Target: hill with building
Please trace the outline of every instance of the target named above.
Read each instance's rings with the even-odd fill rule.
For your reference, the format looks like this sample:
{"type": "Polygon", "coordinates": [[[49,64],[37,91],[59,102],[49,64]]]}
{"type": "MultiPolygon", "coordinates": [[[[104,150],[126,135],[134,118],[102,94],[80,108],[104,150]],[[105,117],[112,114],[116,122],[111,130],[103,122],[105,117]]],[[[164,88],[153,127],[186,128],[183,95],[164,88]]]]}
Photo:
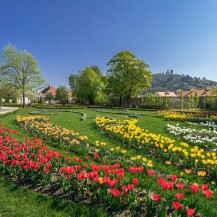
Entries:
{"type": "Polygon", "coordinates": [[[195,89],[203,89],[210,88],[216,85],[217,85],[217,82],[209,80],[208,81],[205,77],[201,78],[197,77],[192,77],[188,75],[184,75],[176,74],[171,70],[167,70],[166,72],[155,74],[153,74],[152,83],[151,81],[152,87],[145,91],[146,92],[166,91],[188,90],[195,89]]]}

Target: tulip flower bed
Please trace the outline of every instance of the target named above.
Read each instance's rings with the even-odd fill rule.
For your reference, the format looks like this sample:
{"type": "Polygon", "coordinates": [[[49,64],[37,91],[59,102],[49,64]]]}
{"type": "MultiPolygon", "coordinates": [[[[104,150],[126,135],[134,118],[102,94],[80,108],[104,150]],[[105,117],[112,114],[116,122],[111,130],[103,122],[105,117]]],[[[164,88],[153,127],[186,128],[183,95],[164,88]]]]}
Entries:
{"type": "Polygon", "coordinates": [[[214,193],[207,185],[203,184],[199,186],[193,183],[189,184],[175,175],[165,176],[153,170],[147,170],[143,167],[129,166],[127,170],[123,168],[120,164],[108,164],[99,158],[101,163],[95,164],[89,161],[91,157],[86,157],[86,163],[79,157],[74,156],[69,160],[57,151],[50,150],[38,139],[34,138],[30,141],[27,137],[24,143],[19,143],[10,135],[17,132],[9,130],[0,125],[0,170],[2,174],[13,179],[39,186],[43,189],[50,190],[54,190],[60,194],[67,194],[69,198],[79,201],[85,201],[92,205],[98,205],[106,208],[111,215],[120,212],[126,215],[127,213],[136,216],[142,215],[147,216],[201,216],[198,212],[211,216],[212,214],[211,206],[209,202],[212,198],[214,193]],[[203,204],[200,203],[199,198],[207,199],[203,204]]]}
{"type": "Polygon", "coordinates": [[[194,171],[194,173],[198,173],[203,172],[206,176],[207,179],[216,180],[217,176],[217,163],[216,152],[205,152],[204,149],[201,149],[197,146],[191,147],[189,144],[182,142],[180,144],[176,144],[175,141],[167,137],[157,134],[150,133],[146,130],[144,130],[136,126],[138,121],[134,119],[121,121],[113,120],[101,117],[96,117],[96,126],[108,136],[113,138],[117,140],[123,144],[125,144],[129,147],[132,147],[138,150],[143,150],[143,152],[153,157],[161,159],[164,162],[171,161],[175,164],[180,168],[189,169],[194,171]]]}
{"type": "Polygon", "coordinates": [[[217,125],[213,122],[206,121],[208,122],[201,122],[197,123],[191,122],[186,122],[188,125],[195,126],[203,127],[211,129],[215,130],[213,129],[217,129],[217,125]]]}
{"type": "Polygon", "coordinates": [[[157,112],[160,117],[162,117],[167,120],[185,121],[199,122],[204,121],[202,122],[209,121],[216,121],[217,119],[217,114],[214,112],[186,112],[168,111],[159,111],[157,112]]]}
{"type": "Polygon", "coordinates": [[[49,119],[43,116],[27,116],[23,117],[18,115],[16,118],[17,123],[22,127],[25,127],[29,132],[35,136],[38,136],[46,140],[48,139],[54,142],[59,146],[64,147],[69,150],[79,150],[81,151],[86,150],[86,155],[90,154],[93,155],[99,155],[103,157],[109,156],[110,160],[118,159],[123,162],[127,161],[131,161],[138,166],[142,165],[148,168],[153,168],[152,160],[147,159],[146,156],[140,155],[136,155],[135,157],[131,156],[130,159],[126,159],[125,155],[127,151],[117,146],[109,148],[106,145],[106,143],[97,141],[93,144],[90,143],[87,136],[81,136],[76,132],[72,130],[68,130],[64,128],[58,126],[54,126],[49,120],[49,119]]]}
{"type": "MultiPolygon", "coordinates": [[[[215,152],[217,147],[217,132],[216,128],[204,129],[199,130],[191,128],[181,127],[177,124],[175,125],[167,124],[167,131],[171,134],[176,136],[182,139],[191,144],[196,144],[200,147],[208,151],[215,152]]],[[[203,126],[202,122],[200,125],[203,126]]]]}

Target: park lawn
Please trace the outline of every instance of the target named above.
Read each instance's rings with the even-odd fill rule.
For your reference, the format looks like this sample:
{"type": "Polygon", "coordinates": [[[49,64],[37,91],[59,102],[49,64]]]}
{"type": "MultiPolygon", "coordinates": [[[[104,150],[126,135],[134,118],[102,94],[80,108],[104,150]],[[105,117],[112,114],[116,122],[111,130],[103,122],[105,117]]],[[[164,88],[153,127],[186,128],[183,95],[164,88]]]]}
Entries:
{"type": "Polygon", "coordinates": [[[1,203],[0,210],[0,216],[5,217],[59,217],[82,216],[107,216],[106,212],[101,209],[96,207],[92,208],[81,204],[77,204],[72,201],[68,201],[63,199],[56,199],[52,198],[47,195],[19,186],[19,185],[6,180],[0,176],[0,205],[1,203]]]}
{"type": "MultiPolygon", "coordinates": [[[[81,114],[70,112],[65,112],[61,111],[59,112],[53,111],[54,115],[47,115],[53,124],[68,129],[73,130],[81,135],[88,136],[88,140],[94,145],[96,141],[106,142],[109,149],[118,146],[122,148],[127,150],[126,157],[134,157],[138,155],[144,155],[141,149],[140,151],[128,148],[128,147],[121,144],[116,141],[106,137],[105,135],[99,132],[95,127],[95,121],[94,117],[99,116],[104,116],[113,117],[119,119],[133,119],[125,115],[115,114],[110,114],[106,112],[110,111],[111,113],[116,112],[124,110],[110,109],[105,109],[106,113],[98,112],[94,109],[83,109],[79,110],[75,109],[74,112],[80,111],[87,114],[91,118],[84,121],[80,121],[81,114]]],[[[166,127],[167,123],[173,124],[180,123],[176,121],[167,121],[162,118],[159,118],[155,112],[149,111],[142,111],[128,110],[129,114],[145,114],[146,116],[139,117],[138,126],[144,129],[148,129],[150,133],[161,134],[165,136],[176,140],[176,144],[182,141],[166,132],[166,127]]],[[[21,128],[16,124],[15,119],[16,115],[29,116],[31,111],[36,111],[31,109],[20,109],[17,114],[14,114],[4,118],[0,119],[0,123],[2,123],[7,128],[19,131],[19,134],[14,136],[19,140],[22,141],[27,134],[29,138],[32,138],[32,135],[27,133],[25,129],[21,128]]],[[[168,174],[174,173],[179,176],[181,171],[175,167],[171,165],[165,165],[157,159],[147,156],[147,158],[153,160],[154,167],[157,167],[158,171],[168,174]]],[[[46,141],[45,144],[49,146],[49,148],[58,150],[62,153],[66,152],[65,151],[64,147],[57,147],[51,142],[46,141]]],[[[182,174],[186,177],[191,181],[197,181],[198,177],[194,175],[182,174]]],[[[189,126],[181,122],[180,125],[185,126],[189,126]]]]}
{"type": "MultiPolygon", "coordinates": [[[[128,148],[121,145],[116,141],[108,139],[108,138],[98,132],[94,125],[94,118],[91,118],[84,121],[80,121],[81,114],[79,114],[68,112],[60,112],[59,114],[53,115],[49,115],[50,121],[55,125],[61,126],[67,129],[72,129],[80,133],[80,135],[84,135],[88,136],[90,143],[95,143],[98,139],[101,143],[102,141],[107,143],[108,147],[121,146],[126,149],[129,156],[134,156],[143,153],[128,148]]],[[[139,120],[138,126],[142,128],[147,129],[151,132],[160,134],[176,139],[172,136],[166,132],[165,128],[168,122],[169,123],[175,124],[179,122],[171,121],[165,121],[164,119],[157,117],[155,113],[147,111],[129,111],[129,113],[138,114],[146,114],[146,116],[140,117],[139,120]]],[[[31,139],[31,135],[27,133],[27,131],[23,129],[18,127],[15,123],[15,118],[17,114],[26,116],[29,115],[30,109],[22,110],[22,109],[16,114],[0,119],[0,123],[2,123],[5,127],[19,131],[19,134],[17,135],[17,139],[22,140],[24,136],[28,135],[31,139]]],[[[156,159],[153,159],[154,165],[157,170],[164,173],[169,174],[173,173],[179,175],[181,171],[171,165],[164,165],[156,159]]],[[[90,109],[82,109],[81,113],[82,112],[86,113],[89,117],[93,117],[97,115],[104,116],[114,117],[118,119],[132,119],[124,115],[113,114],[103,113],[99,113],[90,109]]],[[[192,182],[197,182],[197,176],[191,175],[186,175],[187,179],[192,182]]],[[[216,202],[212,200],[209,203],[210,205],[215,206],[216,202]]],[[[49,143],[45,142],[50,148],[54,149],[53,145],[49,143]]],[[[66,149],[57,147],[55,148],[63,152],[66,149]]],[[[55,216],[61,216],[61,213],[59,214],[57,209],[55,216]]],[[[205,202],[206,199],[201,198],[201,203],[205,202]]],[[[101,216],[101,210],[99,210],[97,216],[101,216]]],[[[10,201],[11,207],[13,207],[13,201],[10,201]]],[[[49,211],[49,204],[45,209],[49,211]]],[[[115,110],[105,110],[113,112],[115,110]]],[[[10,191],[6,187],[6,191],[10,191]]],[[[21,198],[23,194],[19,194],[21,198]]],[[[3,185],[6,182],[2,181],[3,185]]],[[[68,210],[68,204],[66,209],[68,210]]],[[[15,215],[19,217],[19,214],[15,215]]],[[[25,216],[29,216],[26,213],[25,216]]],[[[9,198],[5,200],[10,200],[9,198]]],[[[82,212],[81,210],[77,212],[82,212]]],[[[4,195],[7,197],[7,194],[4,195]]],[[[22,199],[25,201],[25,198],[22,199]]],[[[216,194],[215,197],[216,200],[216,194]]]]}

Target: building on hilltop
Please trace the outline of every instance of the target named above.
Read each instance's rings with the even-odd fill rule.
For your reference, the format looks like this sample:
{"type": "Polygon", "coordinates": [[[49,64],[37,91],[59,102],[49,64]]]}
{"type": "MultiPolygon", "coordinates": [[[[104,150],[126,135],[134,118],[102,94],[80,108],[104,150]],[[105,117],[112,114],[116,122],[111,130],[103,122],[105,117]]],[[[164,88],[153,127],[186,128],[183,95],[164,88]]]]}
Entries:
{"type": "Polygon", "coordinates": [[[173,69],[170,70],[168,69],[165,74],[168,75],[173,75],[173,69]]]}

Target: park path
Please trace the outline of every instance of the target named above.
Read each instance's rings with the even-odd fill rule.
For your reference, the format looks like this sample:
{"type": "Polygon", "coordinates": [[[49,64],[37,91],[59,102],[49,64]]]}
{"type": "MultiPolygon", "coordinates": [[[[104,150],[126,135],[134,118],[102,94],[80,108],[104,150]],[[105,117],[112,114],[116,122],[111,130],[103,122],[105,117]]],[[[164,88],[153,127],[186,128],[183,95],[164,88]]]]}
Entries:
{"type": "Polygon", "coordinates": [[[17,107],[6,107],[2,106],[0,110],[0,114],[4,114],[8,112],[11,112],[18,109],[17,107]]]}

